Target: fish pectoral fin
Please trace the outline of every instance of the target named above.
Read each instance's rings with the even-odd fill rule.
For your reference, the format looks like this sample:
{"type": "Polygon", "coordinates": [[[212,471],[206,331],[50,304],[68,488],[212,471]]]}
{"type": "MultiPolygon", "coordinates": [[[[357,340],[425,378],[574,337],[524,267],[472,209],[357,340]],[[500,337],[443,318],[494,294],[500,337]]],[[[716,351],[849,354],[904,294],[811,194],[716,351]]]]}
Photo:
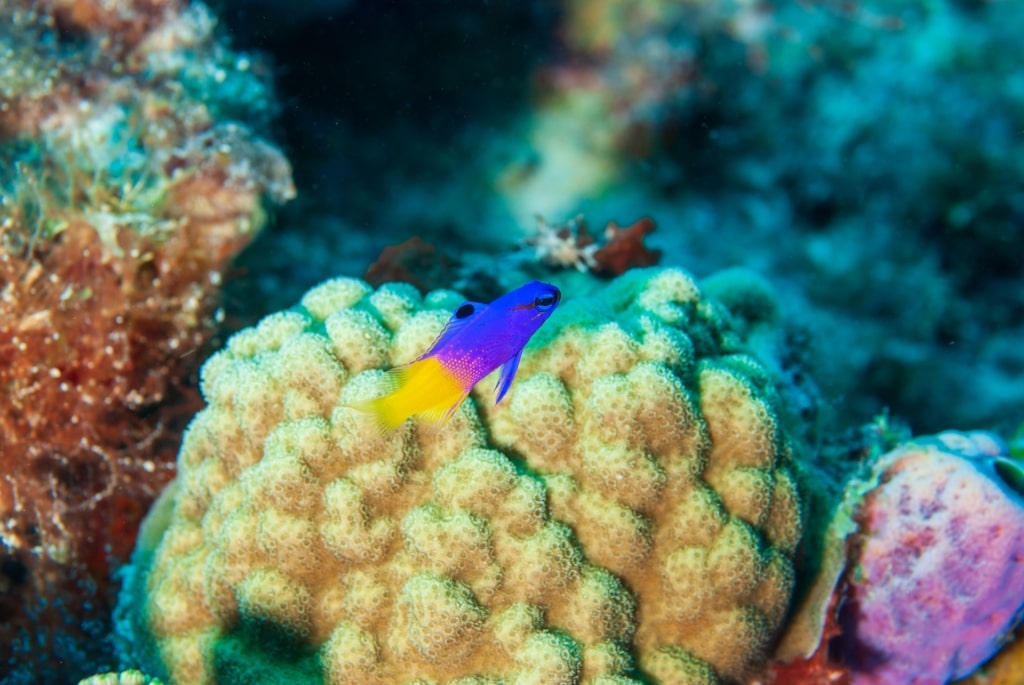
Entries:
{"type": "Polygon", "coordinates": [[[496,385],[496,395],[495,404],[499,403],[509,389],[515,376],[522,354],[522,347],[516,354],[505,362],[500,368],[500,373],[498,381],[496,385]]]}

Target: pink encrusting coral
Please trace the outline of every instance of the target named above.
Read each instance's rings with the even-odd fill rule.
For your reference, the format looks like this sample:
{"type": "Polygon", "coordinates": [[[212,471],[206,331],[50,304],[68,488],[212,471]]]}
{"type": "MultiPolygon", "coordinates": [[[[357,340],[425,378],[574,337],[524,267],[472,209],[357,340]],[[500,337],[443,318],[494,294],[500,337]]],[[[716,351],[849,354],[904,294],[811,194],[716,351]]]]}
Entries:
{"type": "Polygon", "coordinates": [[[881,458],[879,485],[866,495],[857,515],[861,526],[848,573],[848,599],[839,617],[844,631],[837,644],[852,669],[852,685],[922,685],[943,683],[969,674],[997,651],[1017,623],[1024,600],[1024,468],[1006,454],[1005,447],[988,433],[946,433],[912,442],[881,458]]]}

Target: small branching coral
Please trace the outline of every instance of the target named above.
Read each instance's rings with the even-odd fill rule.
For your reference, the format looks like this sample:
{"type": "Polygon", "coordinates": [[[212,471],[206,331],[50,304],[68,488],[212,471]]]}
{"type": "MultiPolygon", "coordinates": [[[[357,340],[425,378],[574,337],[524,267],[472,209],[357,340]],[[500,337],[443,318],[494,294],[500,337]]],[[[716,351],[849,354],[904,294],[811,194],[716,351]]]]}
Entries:
{"type": "Polygon", "coordinates": [[[535,234],[526,240],[526,244],[533,248],[536,260],[544,265],[560,268],[574,268],[579,271],[586,271],[598,267],[593,254],[598,248],[586,227],[583,217],[579,215],[561,225],[551,224],[542,217],[537,216],[537,226],[535,234]]]}
{"type": "Polygon", "coordinates": [[[787,610],[793,582],[793,556],[801,535],[800,503],[788,441],[774,408],[775,392],[769,374],[747,354],[725,308],[703,297],[690,277],[678,270],[635,269],[591,298],[568,298],[527,347],[516,383],[500,405],[476,394],[443,426],[411,422],[384,436],[349,405],[380,394],[381,369],[409,361],[429,346],[461,298],[446,290],[423,295],[405,283],[372,288],[360,281],[340,278],[309,291],[298,308],[274,315],[236,335],[202,367],[202,389],[208,405],[192,422],[183,444],[177,478],[149,517],[118,610],[127,659],[174,682],[491,683],[600,684],[741,682],[762,668],[787,610]]]}
{"type": "Polygon", "coordinates": [[[264,200],[284,201],[294,193],[289,166],[281,153],[240,124],[218,122],[218,109],[251,110],[261,120],[267,90],[245,69],[225,69],[229,56],[212,38],[213,18],[203,5],[168,2],[81,2],[4,3],[0,13],[0,72],[4,73],[0,129],[0,382],[5,394],[0,407],[0,669],[18,664],[15,679],[65,681],[89,668],[112,665],[105,634],[115,591],[110,572],[126,560],[140,519],[157,492],[171,478],[180,432],[200,400],[190,381],[205,346],[216,329],[219,285],[231,258],[250,241],[265,220],[264,200]],[[220,69],[224,86],[240,80],[254,86],[245,96],[201,89],[202,75],[220,69]]]}
{"type": "Polygon", "coordinates": [[[603,276],[619,276],[631,268],[657,265],[662,251],[646,247],[643,242],[645,236],[655,229],[654,221],[646,217],[625,228],[619,226],[614,222],[609,222],[604,232],[604,244],[599,243],[591,236],[581,214],[561,225],[550,223],[538,216],[536,233],[525,242],[533,248],[534,258],[543,265],[560,268],[573,268],[603,276]]]}

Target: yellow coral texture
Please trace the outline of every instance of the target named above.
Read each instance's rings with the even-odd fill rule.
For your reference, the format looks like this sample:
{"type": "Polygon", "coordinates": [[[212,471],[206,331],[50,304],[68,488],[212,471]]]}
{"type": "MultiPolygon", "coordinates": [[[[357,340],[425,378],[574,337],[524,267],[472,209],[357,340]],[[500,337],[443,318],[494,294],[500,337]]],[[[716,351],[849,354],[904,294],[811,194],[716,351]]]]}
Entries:
{"type": "Polygon", "coordinates": [[[800,536],[799,499],[766,376],[729,334],[728,313],[704,298],[687,273],[673,269],[632,271],[592,297],[569,298],[530,344],[508,397],[495,407],[487,379],[445,426],[411,421],[385,436],[349,404],[380,394],[381,369],[409,361],[429,346],[461,298],[444,290],[424,296],[402,285],[372,288],[351,278],[329,281],[307,294],[301,305],[238,334],[203,368],[202,389],[209,406],[195,418],[184,440],[171,516],[150,560],[140,612],[172,682],[214,682],[218,642],[242,626],[270,624],[314,653],[321,678],[330,683],[732,683],[749,677],[763,665],[788,606],[793,582],[792,556],[800,536]]]}

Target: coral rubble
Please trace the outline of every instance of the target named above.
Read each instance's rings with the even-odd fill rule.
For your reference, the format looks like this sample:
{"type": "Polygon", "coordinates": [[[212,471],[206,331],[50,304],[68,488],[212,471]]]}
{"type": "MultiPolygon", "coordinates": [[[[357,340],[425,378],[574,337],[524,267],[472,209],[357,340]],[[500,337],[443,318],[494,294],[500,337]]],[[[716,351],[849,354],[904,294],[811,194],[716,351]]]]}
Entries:
{"type": "Polygon", "coordinates": [[[278,150],[229,117],[245,115],[259,123],[268,116],[269,90],[250,62],[214,40],[212,14],[201,4],[170,0],[115,3],[55,0],[51,2],[9,2],[0,7],[0,160],[0,384],[5,394],[0,406],[0,670],[10,670],[12,682],[63,681],[112,664],[107,634],[115,590],[110,573],[128,558],[138,525],[148,505],[170,478],[181,431],[200,399],[189,381],[216,326],[219,286],[229,263],[265,222],[264,200],[284,201],[294,194],[288,163],[278,150]]]}
{"type": "Polygon", "coordinates": [[[408,284],[390,284],[374,290],[361,281],[337,278],[310,291],[299,306],[238,333],[202,367],[202,391],[208,404],[185,433],[177,478],[147,519],[118,608],[118,624],[128,662],[179,683],[268,681],[356,683],[437,682],[636,683],[647,677],[666,683],[729,683],[742,681],[763,667],[786,613],[793,584],[793,555],[801,536],[800,499],[792,472],[790,445],[775,407],[776,379],[748,355],[728,310],[702,295],[690,277],[677,269],[643,269],[621,277],[592,297],[568,298],[526,349],[515,385],[497,407],[484,386],[444,425],[411,422],[384,436],[349,405],[380,393],[381,368],[410,361],[431,343],[460,299],[446,290],[422,296],[408,284]]]}

